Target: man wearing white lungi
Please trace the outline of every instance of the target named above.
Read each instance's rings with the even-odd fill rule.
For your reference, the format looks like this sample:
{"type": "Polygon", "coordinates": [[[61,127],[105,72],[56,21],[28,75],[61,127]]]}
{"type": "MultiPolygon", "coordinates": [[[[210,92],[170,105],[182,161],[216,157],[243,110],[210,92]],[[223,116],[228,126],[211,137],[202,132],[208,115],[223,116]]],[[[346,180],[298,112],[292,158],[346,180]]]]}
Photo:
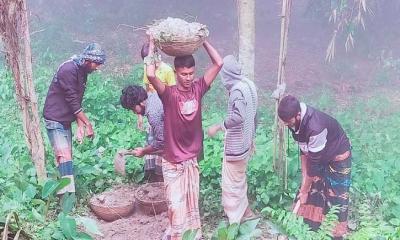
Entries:
{"type": "Polygon", "coordinates": [[[224,64],[220,74],[224,86],[229,91],[229,95],[227,115],[223,123],[211,126],[208,130],[208,135],[212,137],[219,131],[225,131],[224,156],[222,170],[222,204],[230,224],[242,222],[254,218],[255,215],[249,207],[247,192],[246,171],[249,158],[250,159],[254,149],[254,141],[256,125],[256,113],[258,102],[256,88],[253,82],[242,75],[241,66],[237,61],[234,56],[228,55],[223,60],[224,64]]]}

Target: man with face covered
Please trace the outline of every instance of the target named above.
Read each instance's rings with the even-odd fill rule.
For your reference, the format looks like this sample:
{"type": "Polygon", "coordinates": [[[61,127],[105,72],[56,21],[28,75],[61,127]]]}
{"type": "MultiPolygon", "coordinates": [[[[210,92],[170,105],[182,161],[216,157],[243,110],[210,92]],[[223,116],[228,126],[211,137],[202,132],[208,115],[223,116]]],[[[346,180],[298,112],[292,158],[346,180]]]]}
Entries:
{"type": "Polygon", "coordinates": [[[164,128],[164,112],[162,103],[156,92],[147,92],[143,87],[136,85],[126,86],[122,91],[122,94],[120,98],[121,105],[126,109],[133,111],[136,114],[147,118],[152,134],[151,140],[148,140],[147,145],[143,147],[137,147],[133,149],[132,154],[137,157],[143,157],[150,154],[155,156],[155,161],[151,163],[147,162],[146,164],[151,164],[151,170],[144,170],[149,172],[147,173],[150,182],[157,181],[162,181],[162,169],[161,164],[156,164],[163,161],[161,156],[164,145],[164,138],[163,134],[164,128]]]}
{"type": "Polygon", "coordinates": [[[211,138],[219,131],[225,131],[224,150],[224,155],[222,169],[222,204],[230,224],[237,223],[256,218],[256,216],[250,208],[247,196],[247,190],[246,171],[249,160],[253,152],[256,124],[256,116],[258,101],[256,87],[253,82],[243,76],[241,66],[234,56],[228,55],[223,60],[224,65],[220,73],[221,79],[224,86],[229,92],[227,115],[222,123],[211,126],[208,130],[208,134],[211,138]]]}
{"type": "Polygon", "coordinates": [[[278,116],[290,130],[294,139],[298,142],[301,152],[302,183],[297,194],[294,212],[298,215],[303,217],[305,222],[314,230],[317,230],[331,206],[335,205],[339,207],[338,218],[338,223],[333,230],[334,239],[342,239],[347,232],[347,223],[349,196],[349,189],[351,182],[351,150],[350,142],[344,131],[336,119],[308,105],[299,102],[294,96],[288,95],[281,99],[278,108],[278,116]]]}
{"type": "Polygon", "coordinates": [[[45,102],[43,112],[44,119],[49,139],[54,151],[56,159],[56,164],[62,178],[68,178],[71,180],[69,184],[63,188],[59,190],[57,194],[61,195],[66,192],[75,193],[74,175],[73,177],[72,139],[71,123],[77,121],[77,129],[76,138],[80,143],[85,136],[92,138],[94,134],[93,128],[82,107],[82,103],[88,75],[94,71],[105,62],[106,58],[105,54],[100,45],[96,43],[90,43],[80,55],[76,55],[60,65],[50,85],[45,102]]]}

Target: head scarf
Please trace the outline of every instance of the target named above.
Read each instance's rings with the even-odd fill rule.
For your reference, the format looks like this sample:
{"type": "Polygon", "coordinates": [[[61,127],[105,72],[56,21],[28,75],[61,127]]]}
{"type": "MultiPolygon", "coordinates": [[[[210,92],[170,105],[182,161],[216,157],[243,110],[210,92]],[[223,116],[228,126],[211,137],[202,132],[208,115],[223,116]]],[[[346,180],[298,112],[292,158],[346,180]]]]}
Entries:
{"type": "Polygon", "coordinates": [[[242,80],[242,71],[240,63],[239,63],[233,55],[229,55],[223,58],[223,66],[221,70],[220,74],[222,81],[223,84],[227,90],[229,90],[238,82],[242,80]]]}
{"type": "Polygon", "coordinates": [[[106,60],[106,56],[100,45],[96,43],[90,43],[84,50],[80,55],[73,55],[72,59],[77,65],[82,66],[86,59],[92,62],[100,64],[104,64],[106,60]]]}

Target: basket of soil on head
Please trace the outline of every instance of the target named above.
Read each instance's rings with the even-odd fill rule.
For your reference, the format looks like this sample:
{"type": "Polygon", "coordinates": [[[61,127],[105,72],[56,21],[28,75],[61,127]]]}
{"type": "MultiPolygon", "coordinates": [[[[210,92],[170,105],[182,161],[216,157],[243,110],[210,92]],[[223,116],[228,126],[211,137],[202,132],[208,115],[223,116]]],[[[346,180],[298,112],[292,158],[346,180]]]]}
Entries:
{"type": "Polygon", "coordinates": [[[156,21],[153,25],[149,26],[148,32],[152,35],[155,41],[155,45],[168,55],[173,56],[179,56],[190,55],[194,53],[203,43],[206,38],[209,34],[209,32],[206,26],[197,22],[192,22],[190,23],[178,18],[171,18],[169,17],[166,19],[156,21]]]}
{"type": "Polygon", "coordinates": [[[133,212],[134,208],[134,191],[135,189],[131,186],[118,186],[109,191],[104,192],[100,194],[93,196],[90,201],[90,207],[96,216],[106,221],[112,221],[129,216],[133,212]]]}
{"type": "Polygon", "coordinates": [[[156,215],[167,210],[167,202],[165,196],[165,192],[164,183],[160,182],[155,182],[153,183],[148,183],[139,187],[136,191],[135,196],[135,200],[139,209],[147,215],[156,215]]]}

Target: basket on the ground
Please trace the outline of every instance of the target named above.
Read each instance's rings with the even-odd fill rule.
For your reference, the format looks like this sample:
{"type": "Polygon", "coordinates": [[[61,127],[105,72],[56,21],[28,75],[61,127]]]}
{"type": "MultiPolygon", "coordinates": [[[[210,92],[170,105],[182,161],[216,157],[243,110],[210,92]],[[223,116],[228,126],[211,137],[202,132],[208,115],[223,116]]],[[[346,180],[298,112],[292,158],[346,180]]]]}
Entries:
{"type": "Polygon", "coordinates": [[[156,215],[161,213],[167,211],[167,202],[165,196],[164,183],[160,182],[156,182],[152,183],[148,183],[141,186],[136,190],[135,195],[135,199],[137,206],[141,211],[147,215],[156,215]],[[158,195],[153,199],[152,200],[149,196],[150,194],[149,189],[153,189],[157,190],[160,195],[158,195]]]}
{"type": "Polygon", "coordinates": [[[202,24],[195,22],[190,23],[178,18],[167,18],[167,19],[156,21],[153,25],[149,26],[149,32],[153,37],[155,41],[156,46],[162,50],[165,54],[172,56],[179,56],[190,55],[194,53],[199,47],[201,47],[206,38],[210,34],[206,26],[202,24]]]}
{"type": "Polygon", "coordinates": [[[134,206],[134,201],[131,202],[118,205],[107,205],[106,203],[102,203],[98,196],[94,196],[90,201],[90,207],[95,214],[97,216],[102,219],[106,221],[112,221],[129,216],[134,210],[135,204],[134,206]]]}

